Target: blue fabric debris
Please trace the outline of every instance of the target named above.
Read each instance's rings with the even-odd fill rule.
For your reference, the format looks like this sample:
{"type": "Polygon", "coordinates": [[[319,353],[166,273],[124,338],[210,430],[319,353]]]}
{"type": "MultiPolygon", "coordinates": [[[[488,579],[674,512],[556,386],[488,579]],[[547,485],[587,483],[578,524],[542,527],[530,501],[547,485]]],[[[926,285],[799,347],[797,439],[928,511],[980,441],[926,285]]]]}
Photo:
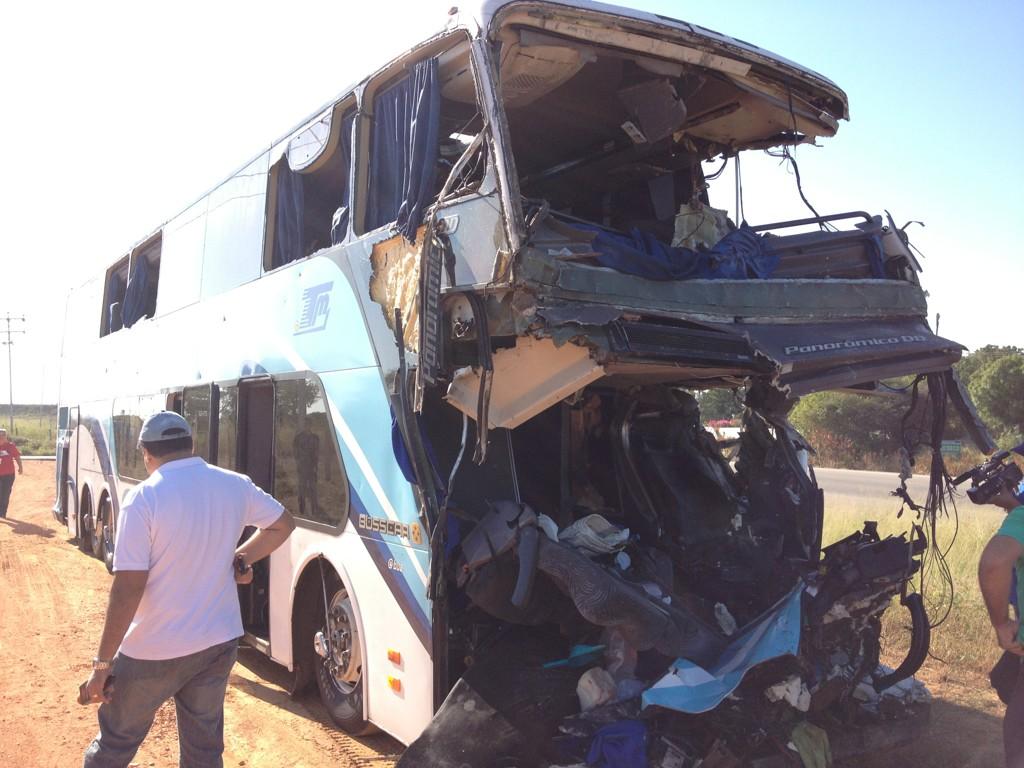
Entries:
{"type": "Polygon", "coordinates": [[[395,222],[398,229],[408,241],[414,240],[416,231],[423,219],[423,213],[433,193],[439,145],[440,111],[440,84],[436,57],[416,64],[410,75],[375,96],[370,176],[372,180],[369,199],[368,224],[371,229],[395,222]]]}
{"type": "Polygon", "coordinates": [[[579,644],[573,646],[568,657],[543,664],[543,668],[547,669],[567,667],[568,668],[576,668],[590,665],[597,662],[604,655],[605,645],[591,645],[579,644]]]}
{"type": "Polygon", "coordinates": [[[640,721],[625,720],[602,727],[595,735],[587,755],[587,765],[596,768],[645,768],[648,764],[646,756],[646,725],[640,721]]]}
{"type": "MultiPolygon", "coordinates": [[[[391,430],[391,438],[393,454],[405,480],[414,485],[418,484],[412,461],[396,417],[393,412],[391,430]]],[[[417,415],[416,425],[420,430],[424,444],[424,448],[432,471],[437,492],[438,504],[443,506],[447,490],[446,485],[438,470],[438,462],[431,441],[423,430],[417,415]]],[[[446,556],[450,555],[461,542],[462,535],[457,518],[449,513],[447,517],[446,532],[446,556]]]]}
{"type": "Polygon", "coordinates": [[[781,257],[770,250],[768,241],[756,233],[745,223],[727,235],[709,250],[699,251],[666,245],[650,234],[634,228],[626,235],[612,232],[602,227],[573,221],[571,226],[596,234],[592,243],[599,264],[618,271],[654,280],[721,279],[763,279],[771,277],[781,257]]]}
{"type": "Polygon", "coordinates": [[[679,658],[664,677],[642,694],[642,707],[656,705],[691,714],[710,711],[719,705],[740,683],[748,670],[761,663],[785,655],[795,655],[799,648],[801,621],[801,597],[804,587],[802,582],[760,619],[746,628],[734,639],[711,668],[705,669],[686,659],[679,658]]]}

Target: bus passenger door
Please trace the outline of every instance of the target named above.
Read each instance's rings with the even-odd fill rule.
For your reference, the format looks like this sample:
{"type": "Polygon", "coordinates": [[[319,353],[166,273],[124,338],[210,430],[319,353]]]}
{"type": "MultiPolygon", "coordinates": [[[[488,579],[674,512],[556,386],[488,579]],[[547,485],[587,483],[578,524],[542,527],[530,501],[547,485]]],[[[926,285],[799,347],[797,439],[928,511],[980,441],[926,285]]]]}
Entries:
{"type": "MultiPolygon", "coordinates": [[[[274,384],[268,377],[238,383],[238,452],[237,471],[249,476],[256,485],[268,493],[272,491],[273,463],[274,384]]],[[[238,586],[243,626],[250,642],[265,650],[269,640],[269,557],[254,565],[254,577],[251,584],[238,586]]],[[[242,537],[247,539],[254,529],[248,527],[242,537]]]]}
{"type": "Polygon", "coordinates": [[[77,441],[78,407],[62,407],[59,411],[56,450],[56,480],[54,514],[57,519],[70,527],[77,524],[76,507],[76,494],[69,487],[72,478],[77,476],[77,441]]]}

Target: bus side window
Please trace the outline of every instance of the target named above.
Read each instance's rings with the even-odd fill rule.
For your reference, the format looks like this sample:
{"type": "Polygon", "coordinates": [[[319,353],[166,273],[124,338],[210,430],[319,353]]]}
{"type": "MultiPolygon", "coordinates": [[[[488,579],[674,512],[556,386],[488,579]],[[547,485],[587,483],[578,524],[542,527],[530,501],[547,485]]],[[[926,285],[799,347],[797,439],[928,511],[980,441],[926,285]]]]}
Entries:
{"type": "Polygon", "coordinates": [[[185,389],[183,400],[184,411],[182,415],[189,422],[193,435],[194,454],[207,460],[211,460],[210,451],[210,446],[211,431],[210,427],[211,409],[211,395],[212,385],[204,385],[185,389]]]}
{"type": "Polygon", "coordinates": [[[100,336],[104,336],[119,330],[123,327],[122,315],[129,275],[129,259],[126,255],[107,271],[102,303],[101,326],[100,336]]]}
{"type": "Polygon", "coordinates": [[[172,411],[179,414],[183,414],[182,401],[182,393],[180,390],[175,392],[171,392],[166,395],[166,399],[165,410],[172,411]]]}
{"type": "Polygon", "coordinates": [[[274,496],[297,518],[332,526],[342,526],[347,516],[349,503],[347,478],[338,452],[335,434],[328,415],[326,400],[319,380],[313,376],[275,381],[274,496]]]}
{"type": "Polygon", "coordinates": [[[234,471],[237,470],[238,410],[238,386],[221,386],[219,390],[219,400],[217,417],[218,429],[218,435],[215,462],[217,466],[234,471]]]}
{"type": "Polygon", "coordinates": [[[143,420],[138,397],[117,398],[113,405],[113,434],[114,446],[118,476],[141,481],[146,477],[146,472],[138,445],[138,441],[143,420]]]}
{"type": "MultiPolygon", "coordinates": [[[[367,232],[391,224],[412,243],[428,209],[436,201],[457,161],[473,143],[483,124],[477,103],[470,66],[468,45],[463,43],[408,67],[408,72],[373,93],[366,211],[363,231],[367,232]]],[[[483,175],[483,154],[479,152],[476,161],[468,164],[458,180],[453,180],[453,188],[468,190],[478,185],[483,175]]]]}
{"type": "Polygon", "coordinates": [[[268,217],[264,267],[269,270],[302,258],[341,242],[348,233],[349,190],[350,186],[352,138],[355,109],[344,105],[328,112],[318,121],[292,138],[280,160],[272,167],[270,176],[272,217],[268,217]]]}
{"type": "Polygon", "coordinates": [[[134,250],[131,256],[131,269],[121,311],[121,319],[125,328],[130,327],[143,318],[152,318],[155,314],[161,250],[161,234],[157,235],[134,250]]]}

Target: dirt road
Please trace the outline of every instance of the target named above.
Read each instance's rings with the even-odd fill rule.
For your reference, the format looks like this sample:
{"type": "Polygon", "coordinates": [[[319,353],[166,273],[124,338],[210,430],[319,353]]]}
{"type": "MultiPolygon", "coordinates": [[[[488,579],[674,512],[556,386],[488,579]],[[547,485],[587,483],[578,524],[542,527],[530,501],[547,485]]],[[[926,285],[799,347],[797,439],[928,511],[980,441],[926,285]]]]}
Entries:
{"type": "MultiPolygon", "coordinates": [[[[0,668],[4,675],[0,688],[0,765],[4,768],[63,768],[80,764],[81,754],[97,730],[95,707],[81,707],[74,702],[78,684],[85,679],[99,638],[110,579],[101,562],[80,553],[51,515],[53,462],[26,462],[26,474],[17,480],[9,519],[0,522],[0,668]]],[[[252,650],[242,649],[226,697],[226,766],[252,768],[295,768],[328,765],[344,768],[392,767],[401,747],[385,735],[353,740],[334,730],[314,696],[292,701],[283,690],[284,671],[252,650]]],[[[1003,711],[984,678],[956,666],[930,662],[920,674],[936,697],[929,736],[910,748],[857,763],[862,768],[928,767],[933,768],[989,768],[1002,764],[1000,717],[1003,711]]],[[[162,709],[133,766],[159,768],[176,766],[178,756],[173,707],[162,709]]]]}
{"type": "MultiPolygon", "coordinates": [[[[8,520],[0,520],[0,671],[0,766],[7,768],[64,768],[81,764],[82,752],[96,732],[96,708],[79,706],[75,701],[78,684],[86,678],[100,635],[110,578],[101,562],[79,552],[50,514],[53,496],[53,462],[25,462],[25,474],[16,481],[8,520]]],[[[393,765],[401,745],[384,735],[354,740],[334,730],[314,696],[292,701],[283,690],[284,671],[251,649],[242,649],[226,696],[226,736],[225,767],[275,768],[329,765],[344,768],[381,768],[393,765]]],[[[164,706],[132,765],[159,768],[178,766],[178,753],[173,706],[164,706]]]]}

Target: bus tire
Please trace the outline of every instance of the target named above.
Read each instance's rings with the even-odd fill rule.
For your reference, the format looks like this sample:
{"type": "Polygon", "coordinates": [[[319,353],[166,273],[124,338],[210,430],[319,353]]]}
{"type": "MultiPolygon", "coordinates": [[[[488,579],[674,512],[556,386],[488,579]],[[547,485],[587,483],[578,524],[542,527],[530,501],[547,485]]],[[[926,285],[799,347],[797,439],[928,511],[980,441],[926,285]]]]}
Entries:
{"type": "Polygon", "coordinates": [[[362,653],[353,604],[340,580],[336,578],[328,583],[328,617],[319,629],[329,641],[331,651],[328,658],[316,657],[315,677],[321,701],[334,723],[342,730],[352,735],[366,735],[376,730],[363,716],[365,688],[365,677],[363,673],[362,653]]]}
{"type": "Polygon", "coordinates": [[[92,521],[92,507],[91,496],[88,490],[83,491],[78,517],[77,540],[78,546],[81,551],[87,554],[92,554],[92,545],[91,541],[90,528],[92,521]]]}
{"type": "Polygon", "coordinates": [[[98,559],[103,559],[103,535],[102,531],[104,523],[103,518],[104,509],[108,503],[104,494],[101,500],[91,519],[91,527],[89,533],[89,545],[91,554],[98,559]]]}
{"type": "Polygon", "coordinates": [[[97,518],[100,542],[100,558],[104,563],[108,573],[113,573],[113,550],[114,522],[111,503],[109,497],[104,496],[97,518]]]}

